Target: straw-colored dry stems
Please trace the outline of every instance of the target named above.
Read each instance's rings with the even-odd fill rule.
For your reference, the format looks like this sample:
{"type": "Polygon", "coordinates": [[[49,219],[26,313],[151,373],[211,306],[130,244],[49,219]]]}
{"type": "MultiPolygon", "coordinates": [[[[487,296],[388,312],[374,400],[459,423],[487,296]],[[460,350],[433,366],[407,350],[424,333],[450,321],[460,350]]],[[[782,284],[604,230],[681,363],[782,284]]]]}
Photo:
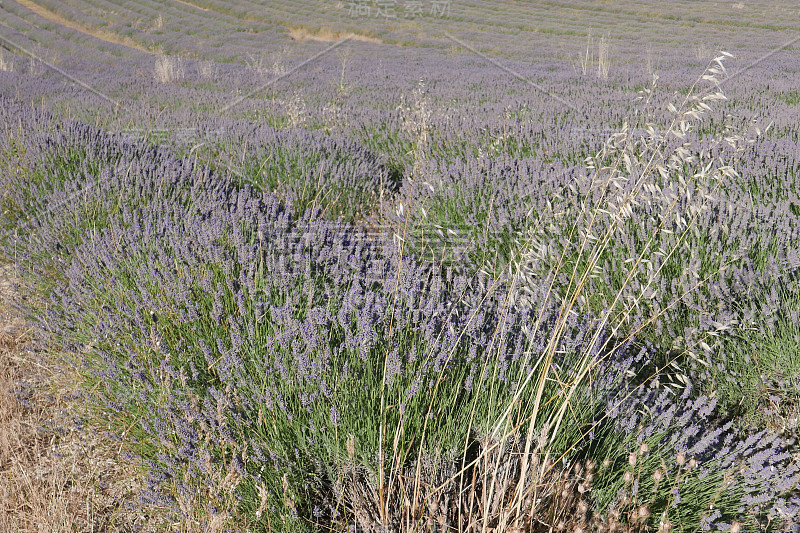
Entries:
{"type": "Polygon", "coordinates": [[[219,69],[217,63],[210,61],[202,61],[197,65],[198,72],[202,78],[207,79],[212,79],[216,78],[219,69]]]}
{"type": "Polygon", "coordinates": [[[577,68],[583,76],[591,73],[592,69],[596,67],[596,73],[599,78],[606,80],[608,77],[611,63],[609,54],[610,48],[608,41],[606,37],[601,37],[597,43],[597,54],[595,58],[594,45],[594,40],[591,34],[587,35],[586,46],[582,52],[578,54],[577,61],[577,68]]]}
{"type": "Polygon", "coordinates": [[[605,37],[601,37],[598,43],[598,77],[599,77],[607,81],[610,67],[609,45],[605,37]]]}
{"type": "Polygon", "coordinates": [[[185,66],[182,58],[174,56],[162,55],[158,55],[155,60],[154,73],[156,81],[163,83],[177,83],[183,80],[185,76],[185,66]]]}
{"type": "MultiPolygon", "coordinates": [[[[563,331],[566,316],[570,313],[596,264],[601,253],[610,243],[617,226],[623,222],[629,205],[639,193],[648,177],[666,171],[659,162],[667,160],[667,155],[676,156],[674,164],[690,162],[684,148],[680,147],[672,154],[661,154],[670,134],[681,137],[689,130],[688,120],[700,120],[702,114],[711,108],[704,102],[725,98],[717,91],[702,98],[690,93],[680,108],[674,109],[676,119],[664,135],[657,139],[650,155],[640,172],[638,181],[627,195],[612,202],[611,206],[603,206],[602,211],[610,216],[610,224],[603,238],[593,240],[594,244],[590,251],[587,268],[581,273],[573,269],[572,276],[562,307],[561,315],[546,351],[545,362],[541,367],[536,381],[537,387],[534,403],[534,414],[529,424],[528,434],[523,455],[523,465],[530,452],[537,420],[536,411],[541,403],[545,382],[558,338],[563,331]]],[[[625,150],[629,148],[627,128],[621,134],[612,138],[590,168],[608,176],[606,183],[611,184],[622,177],[624,168],[626,174],[631,172],[630,154],[625,150]],[[598,162],[612,157],[614,163],[603,167],[598,162]]],[[[579,364],[575,379],[560,393],[562,397],[559,407],[547,421],[547,427],[552,428],[552,436],[548,440],[552,443],[559,430],[572,397],[582,382],[597,363],[585,354],[579,364]]],[[[727,54],[717,57],[700,79],[708,81],[718,88],[717,76],[724,72],[723,61],[727,54]]],[[[590,232],[601,206],[597,204],[590,214],[581,249],[589,242],[590,232]]],[[[625,287],[629,284],[637,266],[644,258],[640,255],[609,309],[614,309],[625,287]]],[[[732,169],[726,165],[720,165],[714,181],[718,183],[722,178],[731,176],[732,169]]],[[[604,329],[610,316],[607,311],[596,331],[604,329]]],[[[701,198],[705,204],[709,197],[707,193],[701,198]]],[[[605,192],[601,197],[601,201],[607,198],[605,192]]],[[[525,482],[524,478],[519,481],[521,487],[525,482]]],[[[524,467],[521,475],[528,475],[524,467]]],[[[692,215],[697,216],[700,210],[696,210],[692,215]]],[[[676,202],[672,202],[669,208],[673,208],[676,202]]],[[[612,189],[606,184],[606,191],[612,189]]],[[[513,401],[518,399],[519,392],[513,401]]]]}
{"type": "Polygon", "coordinates": [[[582,75],[586,75],[589,71],[593,62],[592,37],[590,33],[587,37],[587,42],[585,52],[582,57],[579,55],[579,63],[581,70],[582,75]]]}
{"type": "Polygon", "coordinates": [[[9,72],[13,72],[14,68],[13,62],[9,59],[7,59],[4,50],[0,49],[0,71],[9,72]]]}

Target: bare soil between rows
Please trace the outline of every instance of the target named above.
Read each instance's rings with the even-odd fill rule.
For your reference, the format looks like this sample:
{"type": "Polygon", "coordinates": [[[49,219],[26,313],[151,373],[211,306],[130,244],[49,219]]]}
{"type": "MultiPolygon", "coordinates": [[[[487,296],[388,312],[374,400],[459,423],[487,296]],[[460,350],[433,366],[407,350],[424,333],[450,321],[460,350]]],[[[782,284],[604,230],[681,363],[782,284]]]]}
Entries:
{"type": "Polygon", "coordinates": [[[141,479],[133,465],[123,459],[123,450],[95,424],[85,421],[85,413],[80,412],[81,400],[77,373],[66,365],[61,357],[47,350],[38,331],[20,317],[14,304],[20,296],[13,266],[0,265],[0,531],[33,532],[147,531],[153,529],[152,521],[136,510],[136,496],[141,479]]]}

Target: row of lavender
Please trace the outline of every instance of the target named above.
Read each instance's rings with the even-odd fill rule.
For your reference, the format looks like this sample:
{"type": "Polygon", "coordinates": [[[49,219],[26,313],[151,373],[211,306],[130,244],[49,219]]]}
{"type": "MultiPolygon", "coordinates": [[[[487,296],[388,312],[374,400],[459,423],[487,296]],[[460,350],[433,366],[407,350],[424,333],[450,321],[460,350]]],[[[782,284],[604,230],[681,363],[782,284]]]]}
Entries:
{"type": "MultiPolygon", "coordinates": [[[[378,43],[350,42],[326,52],[327,43],[293,41],[284,27],[274,22],[269,6],[213,2],[152,6],[144,2],[122,4],[42,2],[43,6],[99,37],[57,23],[12,1],[2,13],[5,44],[16,53],[4,52],[4,61],[15,69],[3,76],[2,85],[6,95],[22,94],[103,122],[105,129],[141,128],[143,123],[156,128],[195,128],[220,116],[344,131],[350,136],[367,138],[377,146],[403,153],[392,136],[399,119],[398,106],[420,78],[426,80],[431,100],[430,130],[440,133],[440,144],[487,152],[522,149],[578,161],[594,149],[629,113],[629,99],[636,88],[648,84],[654,71],[676,90],[687,85],[708,58],[708,51],[701,54],[656,43],[644,58],[644,45],[629,43],[644,36],[650,23],[643,14],[643,6],[619,14],[635,16],[630,27],[608,36],[616,59],[607,80],[585,75],[572,56],[584,52],[583,35],[592,32],[591,18],[584,6],[565,6],[581,44],[568,43],[568,38],[529,37],[538,33],[516,32],[536,41],[528,48],[502,47],[499,62],[484,50],[474,54],[475,41],[467,38],[473,17],[487,17],[484,9],[471,3],[458,6],[449,18],[424,22],[437,36],[437,46],[389,46],[378,43]],[[119,103],[118,107],[69,83],[15,45],[58,67],[119,103]],[[167,21],[141,38],[136,18],[160,18],[167,21]],[[160,60],[175,62],[158,81],[156,71],[160,60]],[[444,31],[458,40],[441,37],[444,31]]],[[[735,114],[750,117],[755,109],[773,119],[777,131],[790,135],[797,118],[796,93],[791,77],[799,68],[781,32],[780,5],[778,1],[760,29],[747,27],[747,12],[729,14],[726,24],[714,24],[706,13],[695,16],[683,13],[669,23],[669,36],[689,41],[702,25],[713,27],[714,39],[740,53],[742,74],[726,82],[726,91],[736,103],[735,114]],[[760,53],[782,46],[769,60],[758,60],[760,53]]],[[[327,20],[369,27],[381,23],[370,18],[345,20],[324,2],[306,2],[296,8],[323,25],[327,20]]],[[[502,29],[502,21],[491,16],[491,28],[502,29]]],[[[602,27],[595,30],[598,35],[608,33],[602,27]]]]}
{"type": "MultiPolygon", "coordinates": [[[[170,509],[180,518],[207,521],[232,518],[253,529],[301,529],[351,523],[369,527],[360,493],[343,489],[342,479],[352,475],[374,489],[376,470],[413,472],[418,464],[435,464],[430,481],[453,478],[443,493],[458,494],[459,449],[471,442],[485,442],[495,420],[535,366],[530,354],[544,350],[558,322],[558,298],[541,288],[547,276],[535,271],[523,305],[506,308],[516,280],[500,271],[471,275],[402,256],[393,240],[367,236],[348,223],[326,221],[319,212],[300,213],[229,174],[206,171],[190,158],[177,159],[169,150],[120,139],[79,124],[66,124],[6,100],[3,104],[4,211],[9,214],[3,253],[28,271],[34,287],[53,294],[45,307],[30,309],[84,369],[92,401],[125,444],[148,464],[151,486],[143,501],[170,509]],[[382,455],[382,432],[389,427],[395,436],[393,461],[382,455]],[[542,326],[529,328],[543,312],[542,326]],[[57,278],[54,289],[43,273],[57,278]]],[[[655,527],[666,517],[678,524],[726,529],[732,520],[793,521],[798,507],[792,495],[799,471],[777,436],[766,430],[746,438],[734,424],[719,425],[713,399],[694,396],[690,387],[677,399],[639,374],[660,355],[656,346],[629,342],[617,345],[597,341],[598,322],[587,308],[583,318],[571,318],[556,350],[559,376],[569,382],[576,358],[587,353],[597,360],[596,378],[580,389],[551,453],[563,457],[562,468],[579,456],[603,465],[593,482],[591,503],[597,516],[647,504],[655,527]],[[644,444],[650,448],[634,469],[627,456],[644,444]],[[693,458],[694,470],[686,468],[680,457],[693,458]],[[658,484],[663,476],[681,484],[658,484]],[[632,487],[627,471],[637,475],[632,487]]],[[[542,213],[564,184],[533,162],[475,162],[430,173],[486,179],[455,203],[462,213],[490,190],[497,201],[490,235],[504,226],[512,236],[523,217],[508,199],[525,197],[542,213]],[[520,180],[532,172],[541,172],[543,187],[520,180]]],[[[754,228],[746,215],[729,222],[733,238],[746,240],[754,228]]],[[[795,200],[789,189],[758,182],[776,203],[795,200]]],[[[274,145],[315,143],[273,133],[274,145]]],[[[545,516],[554,499],[543,498],[530,516],[545,516]]],[[[388,523],[398,524],[404,510],[387,508],[388,523]]],[[[317,153],[330,154],[333,141],[317,141],[317,153]]],[[[553,382],[544,395],[557,398],[560,389],[553,382]]],[[[456,527],[457,514],[445,514],[443,520],[456,527]]],[[[365,162],[356,147],[341,149],[365,162]]],[[[646,209],[635,216],[648,220],[646,209]]]]}
{"type": "MultiPolygon", "coordinates": [[[[294,37],[312,36],[327,28],[329,34],[352,32],[379,42],[434,48],[447,47],[445,33],[469,36],[483,47],[501,49],[507,55],[521,55],[545,41],[550,55],[568,53],[558,42],[591,34],[613,40],[625,55],[638,52],[668,25],[672,31],[662,35],[660,41],[670,45],[687,44],[695,47],[695,55],[707,55],[724,40],[751,49],[770,43],[780,32],[794,29],[790,21],[799,14],[794,4],[777,0],[751,5],[720,5],[699,7],[688,4],[664,4],[648,0],[629,3],[625,6],[601,6],[575,2],[544,5],[520,6],[511,1],[501,1],[489,7],[475,0],[435,0],[384,2],[357,0],[350,2],[331,2],[320,0],[261,2],[205,0],[165,4],[147,0],[121,2],[74,0],[62,1],[38,0],[37,5],[63,18],[79,22],[84,28],[105,30],[128,38],[131,43],[145,48],[157,44],[173,52],[181,48],[180,34],[189,34],[215,44],[230,30],[246,27],[250,34],[274,34],[301,28],[307,31],[294,37]],[[545,32],[554,39],[542,40],[539,32],[545,32]]],[[[263,35],[247,39],[264,41],[263,35]]],[[[568,52],[579,55],[581,51],[573,49],[568,52]]]]}
{"type": "MultiPolygon", "coordinates": [[[[723,82],[731,101],[724,111],[773,126],[769,134],[732,151],[713,140],[736,123],[719,111],[686,138],[689,158],[635,191],[648,151],[645,121],[627,132],[630,182],[615,181],[618,194],[639,202],[629,210],[613,198],[584,168],[585,158],[609,147],[603,141],[632,114],[630,99],[659,72],[662,84],[686,91],[703,56],[649,49],[647,61],[636,55],[641,31],[609,36],[619,53],[607,78],[597,76],[599,47],[579,30],[583,62],[556,41],[538,39],[534,57],[503,35],[501,55],[469,51],[477,19],[500,32],[510,21],[465,1],[461,15],[418,28],[419,38],[385,24],[375,34],[407,45],[350,42],[324,55],[326,43],[290,42],[273,7],[244,2],[126,3],[68,1],[38,3],[100,36],[63,26],[12,1],[2,12],[4,36],[96,90],[71,85],[42,61],[3,52],[2,93],[69,115],[85,117],[122,136],[109,136],[86,126],[66,126],[4,100],[6,225],[8,258],[67,274],[56,286],[52,315],[42,317],[58,339],[86,358],[87,381],[109,385],[96,400],[127,444],[148,461],[153,485],[147,499],[208,523],[232,512],[242,524],[275,529],[302,522],[370,525],[368,517],[344,515],[382,507],[369,495],[400,490],[390,481],[380,488],[376,464],[415,476],[420,464],[429,483],[457,476],[459,449],[486,445],[490,427],[530,370],[529,354],[543,352],[558,329],[557,305],[571,296],[572,273],[592,268],[568,331],[555,348],[554,374],[568,383],[582,354],[597,360],[595,388],[582,388],[553,452],[567,452],[557,472],[580,456],[604,465],[584,502],[544,498],[533,515],[552,516],[559,504],[624,516],[633,523],[638,502],[648,503],[654,528],[664,521],[725,529],[734,516],[793,521],[796,472],[776,435],[764,432],[742,441],[754,419],[759,426],[787,427],[798,393],[796,255],[798,242],[796,58],[784,49],[723,82]],[[380,460],[387,428],[397,429],[398,464],[380,460]],[[582,246],[605,235],[614,239],[587,265],[582,246]],[[716,169],[729,160],[741,175],[717,181],[703,167],[716,169]],[[630,459],[627,453],[666,439],[668,445],[630,459]],[[750,417],[725,425],[725,418],[743,411],[750,417]],[[185,156],[138,141],[144,136],[185,156]],[[543,308],[545,327],[531,329],[543,308]],[[724,400],[717,410],[702,394],[724,400]],[[769,467],[782,474],[768,482],[769,467]]],[[[728,19],[747,59],[780,44],[780,20],[771,20],[768,39],[739,16],[728,19]]],[[[293,22],[311,17],[355,31],[375,20],[342,20],[341,7],[306,2],[291,6],[293,22]]],[[[667,33],[680,41],[705,26],[714,40],[731,33],[679,6],[667,33]]],[[[647,3],[607,15],[632,17],[635,28],[652,24],[647,3]]],[[[665,125],[673,113],[652,105],[649,120],[665,125]]],[[[564,4],[577,25],[595,11],[564,4]]],[[[566,21],[555,20],[545,36],[574,32],[566,21]]],[[[461,495],[444,490],[451,503],[461,495]]]]}

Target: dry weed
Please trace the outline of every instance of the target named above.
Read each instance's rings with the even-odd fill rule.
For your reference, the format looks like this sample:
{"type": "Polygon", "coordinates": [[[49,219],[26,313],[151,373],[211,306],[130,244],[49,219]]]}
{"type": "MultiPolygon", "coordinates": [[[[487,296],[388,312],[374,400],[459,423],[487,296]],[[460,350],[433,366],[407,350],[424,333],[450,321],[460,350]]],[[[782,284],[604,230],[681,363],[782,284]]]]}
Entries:
{"type": "Polygon", "coordinates": [[[603,523],[591,515],[589,495],[596,465],[590,462],[556,466],[544,450],[545,442],[538,438],[536,448],[529,456],[532,460],[522,462],[524,442],[520,440],[495,441],[489,438],[475,438],[464,457],[432,457],[425,454],[413,464],[403,469],[402,475],[392,476],[385,486],[381,500],[377,475],[353,463],[345,468],[332,490],[334,496],[330,513],[340,520],[339,528],[365,532],[452,531],[461,533],[491,531],[527,532],[572,531],[581,526],[585,532],[603,523]],[[524,477],[527,481],[520,496],[518,481],[524,477]],[[528,473],[522,476],[523,467],[528,473]]]}
{"type": "Polygon", "coordinates": [[[0,71],[9,72],[14,72],[14,66],[13,62],[5,57],[4,51],[0,48],[0,71]]]}
{"type": "Polygon", "coordinates": [[[185,76],[185,68],[183,58],[172,56],[160,55],[156,58],[155,65],[155,70],[154,74],[157,81],[161,83],[177,83],[183,80],[185,76]]]}
{"type": "Polygon", "coordinates": [[[298,42],[314,41],[330,43],[339,41],[345,39],[355,41],[378,43],[382,42],[381,40],[367,35],[344,31],[335,31],[328,28],[322,28],[315,31],[302,27],[293,27],[288,28],[291,39],[298,42]]]}

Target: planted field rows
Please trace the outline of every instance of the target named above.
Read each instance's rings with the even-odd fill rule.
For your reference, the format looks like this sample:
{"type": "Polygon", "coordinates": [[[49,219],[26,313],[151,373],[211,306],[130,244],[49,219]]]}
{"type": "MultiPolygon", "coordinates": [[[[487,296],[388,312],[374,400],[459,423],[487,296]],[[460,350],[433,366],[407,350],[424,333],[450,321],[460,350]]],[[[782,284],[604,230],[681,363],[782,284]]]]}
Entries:
{"type": "Polygon", "coordinates": [[[543,532],[795,531],[800,523],[800,90],[800,10],[792,2],[655,2],[301,1],[7,0],[0,7],[0,385],[0,529],[24,531],[184,531],[543,532]]]}

